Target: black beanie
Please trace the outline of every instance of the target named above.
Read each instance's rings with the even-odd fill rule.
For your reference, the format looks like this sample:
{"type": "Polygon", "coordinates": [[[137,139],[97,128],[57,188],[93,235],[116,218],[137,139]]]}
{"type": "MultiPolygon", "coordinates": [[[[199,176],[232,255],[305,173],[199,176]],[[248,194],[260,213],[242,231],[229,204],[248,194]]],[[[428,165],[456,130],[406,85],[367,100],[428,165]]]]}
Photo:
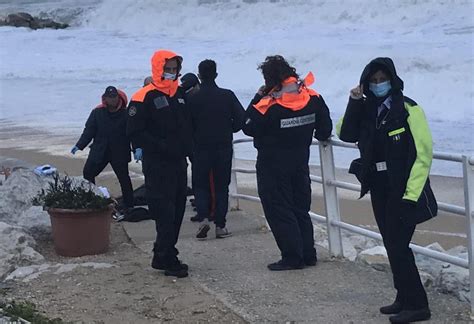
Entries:
{"type": "Polygon", "coordinates": [[[182,87],[184,91],[186,91],[199,84],[199,80],[197,76],[195,74],[191,73],[187,73],[181,77],[181,87],[182,87]]]}

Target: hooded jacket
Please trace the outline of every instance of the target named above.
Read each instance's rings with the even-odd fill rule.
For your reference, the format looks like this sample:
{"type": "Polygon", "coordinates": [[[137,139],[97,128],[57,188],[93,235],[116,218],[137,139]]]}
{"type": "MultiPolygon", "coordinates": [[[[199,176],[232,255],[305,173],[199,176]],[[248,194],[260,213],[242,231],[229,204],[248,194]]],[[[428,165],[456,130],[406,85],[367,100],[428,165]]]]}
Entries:
{"type": "Polygon", "coordinates": [[[128,109],[127,134],[132,140],[133,147],[143,148],[144,160],[148,157],[169,160],[174,160],[183,158],[189,154],[191,149],[191,130],[189,114],[186,108],[184,93],[178,86],[178,75],[175,80],[163,80],[164,67],[167,61],[174,58],[178,60],[178,70],[180,69],[182,58],[175,53],[167,50],[160,50],[155,52],[151,60],[153,82],[142,88],[132,96],[128,109]]]}
{"type": "Polygon", "coordinates": [[[392,100],[390,111],[380,129],[384,136],[376,142],[383,146],[382,151],[385,159],[390,186],[402,202],[416,205],[416,212],[414,222],[419,223],[431,218],[437,214],[437,204],[429,183],[429,174],[433,157],[431,133],[423,110],[416,102],[409,98],[403,96],[403,82],[397,74],[393,61],[389,58],[382,57],[374,59],[365,67],[360,78],[360,83],[364,88],[365,97],[358,100],[350,98],[345,114],[337,124],[336,131],[339,138],[346,142],[358,143],[360,157],[351,164],[350,172],[355,174],[361,183],[361,198],[371,189],[371,176],[375,168],[374,152],[375,144],[377,109],[386,97],[391,96],[392,100]],[[377,98],[369,89],[369,77],[379,69],[385,71],[390,77],[391,89],[385,98],[377,98]]]}
{"type": "Polygon", "coordinates": [[[131,154],[130,141],[126,134],[127,110],[126,112],[127,102],[127,95],[122,91],[118,89],[119,99],[119,106],[117,111],[111,113],[108,109],[102,96],[102,103],[92,110],[88,118],[83,132],[76,145],[79,149],[83,150],[92,140],[93,142],[90,147],[90,151],[88,159],[97,163],[105,162],[105,159],[119,161],[127,162],[131,161],[131,154]]]}

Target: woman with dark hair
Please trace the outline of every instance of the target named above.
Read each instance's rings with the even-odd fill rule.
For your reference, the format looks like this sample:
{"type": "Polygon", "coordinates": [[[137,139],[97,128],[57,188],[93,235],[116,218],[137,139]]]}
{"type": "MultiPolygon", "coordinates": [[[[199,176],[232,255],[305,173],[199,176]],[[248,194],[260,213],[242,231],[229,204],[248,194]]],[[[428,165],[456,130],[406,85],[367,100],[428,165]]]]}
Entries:
{"type": "Polygon", "coordinates": [[[389,58],[380,57],[373,60],[367,65],[362,73],[359,85],[350,91],[350,97],[345,114],[337,126],[337,134],[343,141],[357,143],[361,157],[352,163],[349,172],[355,174],[361,183],[361,198],[370,190],[374,215],[387,252],[393,275],[394,284],[397,294],[393,304],[379,308],[382,314],[398,314],[390,317],[392,323],[404,323],[429,319],[431,315],[425,290],[421,282],[412,251],[409,247],[416,225],[437,215],[437,205],[428,178],[432,160],[432,137],[423,110],[416,102],[403,95],[403,82],[397,74],[393,61],[389,58]]]}
{"type": "Polygon", "coordinates": [[[281,260],[268,265],[269,270],[276,271],[298,269],[316,264],[317,258],[314,243],[313,227],[309,214],[311,202],[311,189],[308,164],[311,144],[313,136],[322,142],[331,136],[332,124],[328,109],[322,97],[309,87],[315,80],[311,73],[302,81],[294,69],[281,55],[270,56],[259,66],[266,84],[260,88],[246,111],[246,121],[243,129],[244,133],[254,138],[254,145],[258,152],[256,167],[258,190],[266,218],[281,252],[281,260]]]}
{"type": "Polygon", "coordinates": [[[268,94],[272,89],[277,91],[281,90],[282,86],[282,82],[291,77],[299,79],[299,75],[296,73],[296,69],[290,66],[287,61],[283,57],[279,55],[273,56],[268,56],[264,62],[260,64],[259,68],[261,71],[265,80],[265,84],[261,90],[264,94],[268,94]]]}

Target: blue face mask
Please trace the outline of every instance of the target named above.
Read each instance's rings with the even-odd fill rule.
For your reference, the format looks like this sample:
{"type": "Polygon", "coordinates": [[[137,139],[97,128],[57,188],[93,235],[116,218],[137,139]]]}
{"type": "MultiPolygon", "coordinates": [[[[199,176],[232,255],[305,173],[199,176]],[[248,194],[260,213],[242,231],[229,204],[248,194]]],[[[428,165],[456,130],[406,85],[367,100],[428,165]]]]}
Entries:
{"type": "Polygon", "coordinates": [[[175,80],[176,78],[176,74],[168,73],[164,72],[162,76],[164,80],[175,80]]]}
{"type": "Polygon", "coordinates": [[[378,83],[379,84],[373,83],[369,83],[369,90],[377,97],[383,97],[388,94],[388,93],[391,89],[391,85],[390,81],[384,81],[386,82],[378,83]]]}

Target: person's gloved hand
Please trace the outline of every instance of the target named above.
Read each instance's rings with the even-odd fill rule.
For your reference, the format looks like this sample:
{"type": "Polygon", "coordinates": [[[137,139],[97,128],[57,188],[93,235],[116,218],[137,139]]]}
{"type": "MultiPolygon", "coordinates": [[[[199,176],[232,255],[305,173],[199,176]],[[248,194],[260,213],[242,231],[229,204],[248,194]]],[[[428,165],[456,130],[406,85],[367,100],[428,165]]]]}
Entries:
{"type": "Polygon", "coordinates": [[[137,162],[141,160],[142,160],[143,152],[144,151],[140,148],[136,148],[134,154],[134,158],[136,161],[137,162]]]}
{"type": "Polygon", "coordinates": [[[80,149],[76,146],[73,146],[70,151],[73,155],[80,149]]]}
{"type": "Polygon", "coordinates": [[[417,207],[416,202],[411,201],[402,199],[400,205],[400,219],[403,224],[412,226],[416,225],[416,205],[417,207]]]}

